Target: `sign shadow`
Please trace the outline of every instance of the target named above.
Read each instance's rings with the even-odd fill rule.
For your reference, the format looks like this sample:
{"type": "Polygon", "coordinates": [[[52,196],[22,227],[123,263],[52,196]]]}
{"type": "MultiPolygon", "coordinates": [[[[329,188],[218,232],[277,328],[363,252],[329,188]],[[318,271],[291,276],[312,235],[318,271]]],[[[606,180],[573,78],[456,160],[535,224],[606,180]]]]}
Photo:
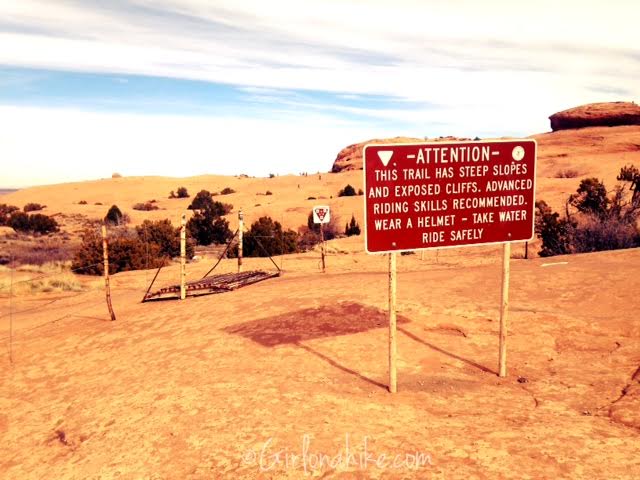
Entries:
{"type": "Polygon", "coordinates": [[[437,346],[422,339],[411,332],[403,328],[398,327],[398,331],[403,333],[406,336],[417,342],[430,348],[435,351],[440,353],[478,369],[486,373],[490,373],[498,376],[498,372],[491,369],[471,360],[462,357],[456,354],[447,351],[437,346]]]}
{"type": "MultiPolygon", "coordinates": [[[[247,338],[265,347],[272,348],[281,345],[289,344],[299,347],[324,361],[335,368],[347,373],[378,387],[386,389],[386,385],[367,377],[308,345],[303,343],[310,340],[356,334],[379,328],[388,328],[388,311],[354,302],[345,302],[340,304],[308,308],[229,326],[222,330],[227,333],[247,338]]],[[[397,324],[405,324],[411,322],[407,317],[397,316],[397,324]]]]}

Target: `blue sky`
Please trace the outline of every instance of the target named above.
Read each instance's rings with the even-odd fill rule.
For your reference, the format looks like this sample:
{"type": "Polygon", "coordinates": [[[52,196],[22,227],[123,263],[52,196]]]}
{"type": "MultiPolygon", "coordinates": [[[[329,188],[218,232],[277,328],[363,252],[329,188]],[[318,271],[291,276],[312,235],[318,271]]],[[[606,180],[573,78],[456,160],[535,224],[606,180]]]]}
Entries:
{"type": "Polygon", "coordinates": [[[320,2],[176,0],[138,1],[42,0],[0,0],[0,89],[0,156],[4,165],[0,186],[14,187],[106,177],[116,170],[125,175],[267,174],[327,171],[341,147],[363,140],[397,135],[423,137],[446,135],[473,137],[524,136],[549,130],[547,117],[556,111],[593,101],[637,100],[640,92],[640,33],[635,23],[640,14],[638,2],[613,0],[606,3],[540,0],[533,9],[520,2],[492,1],[383,1],[320,2]]]}

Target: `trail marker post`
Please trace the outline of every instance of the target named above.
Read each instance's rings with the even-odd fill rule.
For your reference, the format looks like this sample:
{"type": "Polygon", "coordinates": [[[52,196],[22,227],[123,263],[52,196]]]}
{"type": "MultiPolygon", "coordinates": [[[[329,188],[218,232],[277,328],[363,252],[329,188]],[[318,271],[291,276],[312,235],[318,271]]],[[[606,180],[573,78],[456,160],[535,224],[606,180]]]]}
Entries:
{"type": "Polygon", "coordinates": [[[183,300],[186,298],[186,215],[183,213],[181,217],[180,244],[180,299],[183,300]]]}
{"type": "Polygon", "coordinates": [[[330,207],[326,206],[316,206],[312,208],[313,216],[313,220],[315,224],[319,224],[320,228],[321,244],[321,256],[322,272],[325,273],[325,251],[324,230],[323,225],[330,223],[330,207]]]}
{"type": "Polygon", "coordinates": [[[115,321],[116,317],[113,310],[110,291],[109,263],[108,254],[107,232],[106,227],[103,223],[101,230],[102,235],[103,255],[103,264],[105,285],[105,289],[106,301],[110,315],[111,321],[115,321]]]}
{"type": "Polygon", "coordinates": [[[365,248],[368,253],[390,253],[389,295],[390,391],[395,391],[395,354],[392,350],[395,346],[395,267],[395,252],[435,249],[445,248],[495,244],[503,244],[503,273],[500,314],[499,376],[506,376],[506,347],[509,277],[510,243],[516,241],[530,241],[534,236],[535,182],[537,146],[533,139],[462,142],[429,142],[413,144],[368,144],[363,149],[364,172],[365,248]]]}

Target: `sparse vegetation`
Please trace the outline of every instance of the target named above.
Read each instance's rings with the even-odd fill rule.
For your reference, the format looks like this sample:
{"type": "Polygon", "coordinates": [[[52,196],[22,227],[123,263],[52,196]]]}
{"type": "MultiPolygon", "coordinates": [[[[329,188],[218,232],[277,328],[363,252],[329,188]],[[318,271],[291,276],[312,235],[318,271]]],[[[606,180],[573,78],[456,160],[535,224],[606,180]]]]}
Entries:
{"type": "Polygon", "coordinates": [[[265,195],[269,196],[272,195],[273,195],[271,191],[267,190],[265,193],[265,195]]]}
{"type": "Polygon", "coordinates": [[[112,174],[112,178],[114,179],[118,178],[122,178],[122,175],[120,173],[116,172],[115,172],[113,173],[112,174]]]}
{"type": "Polygon", "coordinates": [[[358,195],[354,187],[349,184],[347,184],[344,188],[339,191],[338,194],[339,197],[348,196],[354,196],[358,195]]]}
{"type": "Polygon", "coordinates": [[[225,187],[220,193],[222,195],[227,195],[232,194],[236,192],[235,190],[229,187],[225,187]]]}
{"type": "Polygon", "coordinates": [[[77,203],[80,205],[87,205],[87,201],[85,200],[81,200],[77,203]]]}
{"type": "Polygon", "coordinates": [[[23,207],[23,211],[26,213],[30,212],[43,210],[46,206],[47,205],[42,205],[38,203],[28,203],[23,207]]]}
{"type": "Polygon", "coordinates": [[[568,197],[564,219],[543,201],[536,202],[536,233],[542,241],[542,248],[539,253],[540,256],[548,256],[570,253],[578,253],[634,247],[640,245],[640,234],[637,223],[640,213],[640,176],[636,167],[632,165],[622,168],[617,178],[622,184],[617,186],[612,192],[608,192],[604,184],[596,178],[583,179],[575,193],[568,197]],[[632,192],[631,199],[626,199],[628,190],[632,192]],[[574,207],[575,211],[571,211],[570,207],[574,207]]]}
{"type": "Polygon", "coordinates": [[[557,172],[555,176],[555,178],[576,178],[581,174],[575,169],[567,168],[569,169],[562,169],[557,172]]]}
{"type": "Polygon", "coordinates": [[[138,203],[134,204],[132,208],[135,210],[143,211],[147,211],[158,210],[159,208],[153,201],[149,201],[149,202],[142,203],[138,203]]]}

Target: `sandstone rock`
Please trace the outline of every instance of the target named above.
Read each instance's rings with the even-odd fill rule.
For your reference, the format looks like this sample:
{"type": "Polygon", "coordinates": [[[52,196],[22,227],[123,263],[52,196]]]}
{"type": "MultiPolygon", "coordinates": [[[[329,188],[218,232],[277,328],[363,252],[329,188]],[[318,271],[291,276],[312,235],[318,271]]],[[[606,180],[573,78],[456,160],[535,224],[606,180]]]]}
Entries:
{"type": "Polygon", "coordinates": [[[550,116],[551,128],[553,131],[588,127],[601,126],[640,125],[640,107],[632,102],[612,102],[608,103],[598,103],[588,104],[556,113],[550,116]]]}
{"type": "Polygon", "coordinates": [[[342,171],[355,170],[363,170],[363,160],[362,155],[364,146],[368,144],[415,143],[420,143],[428,141],[450,141],[469,140],[471,139],[448,136],[446,137],[440,137],[436,139],[431,139],[404,137],[396,137],[384,139],[374,139],[348,146],[341,150],[338,154],[331,170],[332,173],[337,173],[342,171]]]}

